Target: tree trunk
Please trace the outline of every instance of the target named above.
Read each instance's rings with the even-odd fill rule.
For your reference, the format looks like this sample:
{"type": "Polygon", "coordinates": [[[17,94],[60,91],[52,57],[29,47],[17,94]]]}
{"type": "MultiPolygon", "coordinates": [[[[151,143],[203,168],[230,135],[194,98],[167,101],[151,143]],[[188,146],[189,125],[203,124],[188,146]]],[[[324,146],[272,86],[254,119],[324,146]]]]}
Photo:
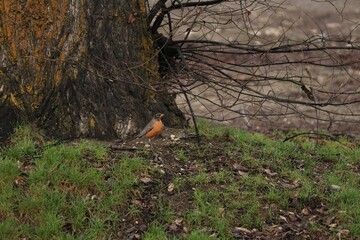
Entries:
{"type": "Polygon", "coordinates": [[[164,125],[183,127],[185,123],[183,115],[176,106],[173,98],[168,94],[158,74],[158,65],[155,49],[146,20],[146,9],[144,0],[114,0],[110,1],[100,0],[66,0],[62,1],[48,0],[29,0],[25,1],[5,0],[0,3],[1,18],[0,29],[0,76],[1,80],[0,85],[0,135],[4,135],[7,128],[19,122],[34,122],[52,136],[60,138],[68,137],[125,138],[134,134],[147,123],[155,112],[165,113],[164,125]]]}

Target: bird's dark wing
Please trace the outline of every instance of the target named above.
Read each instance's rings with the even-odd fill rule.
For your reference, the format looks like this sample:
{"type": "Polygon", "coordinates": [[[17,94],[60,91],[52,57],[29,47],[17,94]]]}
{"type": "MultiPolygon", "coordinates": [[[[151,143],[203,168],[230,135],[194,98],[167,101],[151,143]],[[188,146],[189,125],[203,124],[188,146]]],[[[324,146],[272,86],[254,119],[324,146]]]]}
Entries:
{"type": "Polygon", "coordinates": [[[137,138],[139,138],[143,136],[153,128],[155,120],[153,118],[145,127],[136,137],[137,138]]]}

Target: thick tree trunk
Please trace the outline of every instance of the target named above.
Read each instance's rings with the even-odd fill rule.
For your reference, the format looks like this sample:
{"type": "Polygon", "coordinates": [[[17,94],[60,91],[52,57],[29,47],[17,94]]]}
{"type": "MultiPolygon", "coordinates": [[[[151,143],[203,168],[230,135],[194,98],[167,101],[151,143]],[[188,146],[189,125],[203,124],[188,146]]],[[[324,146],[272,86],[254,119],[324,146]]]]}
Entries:
{"type": "Polygon", "coordinates": [[[159,77],[157,59],[154,49],[155,45],[152,40],[146,21],[146,9],[144,0],[114,0],[110,1],[76,0],[57,1],[53,0],[29,0],[25,1],[3,0],[0,4],[1,17],[0,30],[1,47],[0,52],[0,102],[1,106],[0,117],[0,136],[10,124],[15,124],[19,121],[34,122],[53,136],[62,138],[67,137],[125,138],[134,134],[149,121],[154,112],[166,113],[165,124],[169,126],[183,126],[185,122],[182,114],[175,105],[174,99],[168,94],[159,77]]]}

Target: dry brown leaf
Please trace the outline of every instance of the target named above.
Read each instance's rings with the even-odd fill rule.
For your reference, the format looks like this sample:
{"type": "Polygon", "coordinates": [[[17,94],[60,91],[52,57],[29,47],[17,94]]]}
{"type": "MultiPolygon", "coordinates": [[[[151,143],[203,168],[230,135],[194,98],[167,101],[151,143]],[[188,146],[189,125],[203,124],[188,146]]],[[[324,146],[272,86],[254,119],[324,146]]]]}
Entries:
{"type": "Polygon", "coordinates": [[[239,176],[246,176],[247,174],[247,173],[240,170],[238,170],[237,173],[239,176]]]}
{"type": "Polygon", "coordinates": [[[293,185],[296,187],[298,187],[300,184],[299,185],[300,179],[296,179],[293,181],[293,185]]]}
{"type": "Polygon", "coordinates": [[[330,228],[333,228],[337,227],[337,224],[335,223],[329,225],[330,228]]]}
{"type": "Polygon", "coordinates": [[[172,192],[174,189],[174,184],[172,183],[170,183],[167,188],[168,193],[169,192],[172,192]]]}
{"type": "Polygon", "coordinates": [[[342,188],[340,186],[333,184],[332,183],[331,188],[334,190],[338,191],[342,188]]]}
{"type": "Polygon", "coordinates": [[[347,229],[343,229],[341,230],[337,233],[338,239],[341,239],[341,237],[348,237],[350,233],[351,232],[347,229]]]}
{"type": "Polygon", "coordinates": [[[326,223],[329,227],[333,222],[334,224],[334,220],[337,218],[334,216],[330,217],[329,216],[326,220],[326,223]]]}
{"type": "Polygon", "coordinates": [[[175,231],[177,231],[178,227],[178,225],[176,225],[175,223],[170,225],[170,230],[175,231]]]}
{"type": "Polygon", "coordinates": [[[306,216],[309,215],[309,210],[307,208],[303,208],[301,212],[302,214],[306,216]]]}
{"type": "Polygon", "coordinates": [[[251,233],[251,231],[249,229],[241,227],[235,227],[234,230],[236,232],[240,232],[251,233]]]}
{"type": "Polygon", "coordinates": [[[24,184],[25,182],[24,178],[20,176],[17,176],[14,181],[14,185],[18,187],[19,186],[24,184]]]}
{"type": "Polygon", "coordinates": [[[284,222],[288,222],[289,221],[285,218],[287,217],[281,216],[280,215],[280,219],[284,221],[284,222]]]}
{"type": "Polygon", "coordinates": [[[140,180],[141,182],[146,183],[152,182],[152,179],[148,177],[141,177],[140,180]]]}
{"type": "Polygon", "coordinates": [[[286,183],[280,183],[281,186],[285,188],[292,188],[293,186],[293,185],[286,183]]]}
{"type": "Polygon", "coordinates": [[[240,169],[240,165],[236,162],[234,162],[233,161],[232,166],[235,170],[239,170],[240,169]]]}
{"type": "Polygon", "coordinates": [[[262,169],[263,172],[270,176],[274,176],[278,174],[274,172],[273,171],[272,173],[270,169],[262,169]]]}
{"type": "Polygon", "coordinates": [[[289,213],[288,218],[289,216],[290,221],[296,221],[298,219],[296,215],[292,212],[287,212],[289,213]]]}
{"type": "Polygon", "coordinates": [[[141,205],[142,202],[139,200],[136,199],[132,200],[132,202],[133,204],[138,206],[141,205]]]}
{"type": "Polygon", "coordinates": [[[180,226],[182,223],[183,219],[179,218],[176,218],[178,219],[174,219],[176,220],[174,221],[176,225],[180,226]]]}

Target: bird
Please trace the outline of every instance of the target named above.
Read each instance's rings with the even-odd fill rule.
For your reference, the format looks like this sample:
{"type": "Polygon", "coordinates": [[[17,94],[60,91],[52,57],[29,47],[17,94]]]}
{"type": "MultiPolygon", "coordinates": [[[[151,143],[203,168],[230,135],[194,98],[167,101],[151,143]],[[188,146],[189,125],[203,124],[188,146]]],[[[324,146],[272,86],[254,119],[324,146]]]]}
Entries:
{"type": "Polygon", "coordinates": [[[160,113],[156,113],[152,119],[145,127],[136,137],[137,138],[139,138],[145,135],[149,139],[157,137],[161,134],[164,128],[164,125],[161,119],[161,118],[165,116],[164,114],[160,113]]]}

